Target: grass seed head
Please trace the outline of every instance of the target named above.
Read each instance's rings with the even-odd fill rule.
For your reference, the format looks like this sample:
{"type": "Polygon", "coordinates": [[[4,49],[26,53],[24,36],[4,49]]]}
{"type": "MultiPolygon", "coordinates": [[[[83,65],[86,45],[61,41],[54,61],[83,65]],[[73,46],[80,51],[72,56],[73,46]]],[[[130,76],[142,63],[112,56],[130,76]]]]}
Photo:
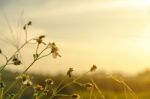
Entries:
{"type": "Polygon", "coordinates": [[[71,79],[72,75],[73,70],[74,72],[73,68],[69,68],[68,72],[67,70],[67,74],[71,79]]]}
{"type": "Polygon", "coordinates": [[[29,26],[32,25],[32,21],[30,21],[26,24],[29,26]]]}
{"type": "Polygon", "coordinates": [[[90,72],[95,72],[97,68],[97,66],[95,65],[93,65],[90,70],[90,72]]]}

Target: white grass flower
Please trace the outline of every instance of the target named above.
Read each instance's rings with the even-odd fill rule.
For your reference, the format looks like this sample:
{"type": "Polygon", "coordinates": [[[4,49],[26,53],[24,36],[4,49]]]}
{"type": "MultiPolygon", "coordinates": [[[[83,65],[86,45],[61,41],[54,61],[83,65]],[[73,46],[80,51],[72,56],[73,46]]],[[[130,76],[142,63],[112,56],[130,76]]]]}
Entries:
{"type": "Polygon", "coordinates": [[[59,50],[55,43],[53,42],[54,43],[50,43],[49,42],[48,47],[51,48],[51,51],[53,58],[57,58],[57,56],[61,57],[61,56],[58,52],[59,50]]]}

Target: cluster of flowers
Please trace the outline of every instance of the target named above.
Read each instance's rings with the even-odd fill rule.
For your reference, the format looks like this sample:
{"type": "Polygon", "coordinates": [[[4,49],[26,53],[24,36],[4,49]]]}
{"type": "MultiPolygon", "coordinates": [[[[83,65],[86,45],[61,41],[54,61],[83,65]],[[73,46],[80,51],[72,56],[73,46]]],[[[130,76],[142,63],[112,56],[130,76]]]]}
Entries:
{"type": "MultiPolygon", "coordinates": [[[[43,39],[45,38],[45,35],[41,35],[37,37],[32,39],[31,40],[34,40],[36,42],[37,46],[36,53],[33,54],[33,59],[34,57],[33,63],[32,62],[25,71],[18,76],[16,77],[16,81],[21,81],[22,85],[22,86],[29,87],[31,86],[34,90],[34,96],[37,97],[41,97],[45,95],[48,95],[53,84],[55,84],[53,80],[51,79],[50,78],[45,80],[45,86],[38,84],[39,85],[34,85],[30,77],[26,72],[33,64],[36,61],[40,59],[41,58],[45,57],[49,55],[52,55],[53,58],[61,57],[60,53],[59,55],[59,50],[55,43],[54,42],[50,42],[46,44],[43,39]],[[46,48],[44,49],[39,53],[38,52],[38,48],[41,44],[46,45],[46,48]],[[50,52],[47,54],[43,55],[43,52],[48,49],[50,49],[50,52]]],[[[5,65],[12,64],[17,66],[22,64],[21,58],[19,57],[19,53],[17,52],[19,52],[21,48],[23,48],[25,44],[26,44],[30,41],[30,39],[28,42],[27,35],[27,28],[32,25],[32,23],[30,20],[28,23],[23,26],[24,31],[25,29],[26,36],[26,40],[22,47],[21,47],[18,49],[17,50],[13,56],[9,58],[3,53],[1,49],[0,50],[0,54],[4,56],[6,59],[6,64],[2,67],[1,71],[7,66],[5,65]]],[[[84,87],[88,89],[90,89],[94,87],[94,84],[92,82],[88,82],[90,83],[83,84],[83,88],[84,87]]],[[[72,74],[74,70],[73,68],[69,68],[66,74],[70,79],[72,76],[72,74]]],[[[68,95],[73,99],[79,99],[80,97],[80,95],[75,93],[71,95],[68,95]]],[[[93,65],[88,72],[93,72],[97,69],[96,65],[93,65]]],[[[0,89],[4,89],[5,87],[5,85],[1,80],[0,85],[0,89]]],[[[55,96],[56,94],[56,97],[59,92],[59,91],[56,93],[57,88],[54,92],[54,90],[53,89],[51,93],[53,96],[53,94],[55,91],[55,96]]],[[[71,82],[73,83],[79,79],[76,79],[71,82]]]]}

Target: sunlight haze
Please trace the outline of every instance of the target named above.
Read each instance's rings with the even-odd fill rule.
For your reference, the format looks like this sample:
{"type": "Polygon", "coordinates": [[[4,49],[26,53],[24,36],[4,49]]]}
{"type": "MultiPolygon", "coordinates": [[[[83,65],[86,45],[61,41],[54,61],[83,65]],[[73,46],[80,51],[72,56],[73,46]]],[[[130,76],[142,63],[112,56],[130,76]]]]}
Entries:
{"type": "MultiPolygon", "coordinates": [[[[46,34],[46,41],[55,42],[60,50],[61,58],[54,59],[50,56],[40,61],[32,67],[30,71],[38,72],[53,73],[59,72],[62,73],[69,69],[67,68],[73,67],[77,71],[86,71],[94,64],[98,66],[99,70],[104,70],[110,72],[120,72],[134,74],[143,70],[150,68],[150,0],[0,0],[0,24],[2,28],[0,28],[1,39],[0,46],[8,55],[11,51],[8,46],[4,47],[6,43],[1,41],[6,38],[11,42],[16,43],[15,36],[13,39],[11,35],[15,35],[17,31],[18,32],[23,34],[22,28],[25,23],[31,20],[33,23],[29,30],[30,36],[29,38],[42,34],[46,34]],[[15,34],[10,33],[5,15],[6,15],[14,33],[15,34]],[[5,51],[9,49],[9,52],[5,51]]],[[[30,50],[24,52],[24,65],[28,61],[32,60],[33,49],[34,47],[30,45],[25,48],[30,50]],[[31,58],[27,56],[27,55],[31,55],[31,58]]],[[[6,67],[13,70],[20,70],[24,69],[24,66],[19,67],[10,66],[6,67]]]]}

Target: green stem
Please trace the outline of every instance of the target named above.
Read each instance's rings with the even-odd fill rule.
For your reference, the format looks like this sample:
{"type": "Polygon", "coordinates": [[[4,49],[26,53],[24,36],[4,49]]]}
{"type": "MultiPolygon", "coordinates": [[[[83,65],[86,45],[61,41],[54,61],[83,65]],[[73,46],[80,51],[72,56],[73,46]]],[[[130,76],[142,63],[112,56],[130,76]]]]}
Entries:
{"type": "Polygon", "coordinates": [[[61,81],[58,85],[54,90],[55,91],[59,89],[62,84],[66,79],[67,77],[65,75],[65,78],[61,80],[61,81]]]}
{"type": "Polygon", "coordinates": [[[92,89],[90,91],[90,99],[92,99],[93,91],[94,88],[92,86],[92,89]]]}
{"type": "Polygon", "coordinates": [[[13,81],[11,85],[10,83],[10,85],[6,90],[5,92],[4,90],[4,95],[15,85],[18,81],[19,80],[15,80],[14,83],[13,81]]]}
{"type": "Polygon", "coordinates": [[[127,99],[127,93],[125,85],[124,88],[125,99],[127,99]]]}
{"type": "Polygon", "coordinates": [[[3,93],[4,95],[3,91],[4,93],[4,88],[2,88],[1,91],[0,95],[0,99],[3,99],[3,93]]]}
{"type": "Polygon", "coordinates": [[[94,86],[97,90],[100,95],[101,95],[102,99],[105,99],[105,97],[102,93],[102,92],[94,81],[93,79],[91,80],[94,86]]]}
{"type": "Polygon", "coordinates": [[[26,88],[26,86],[22,85],[18,91],[17,95],[16,93],[16,98],[19,99],[20,99],[22,95],[26,88]]]}

